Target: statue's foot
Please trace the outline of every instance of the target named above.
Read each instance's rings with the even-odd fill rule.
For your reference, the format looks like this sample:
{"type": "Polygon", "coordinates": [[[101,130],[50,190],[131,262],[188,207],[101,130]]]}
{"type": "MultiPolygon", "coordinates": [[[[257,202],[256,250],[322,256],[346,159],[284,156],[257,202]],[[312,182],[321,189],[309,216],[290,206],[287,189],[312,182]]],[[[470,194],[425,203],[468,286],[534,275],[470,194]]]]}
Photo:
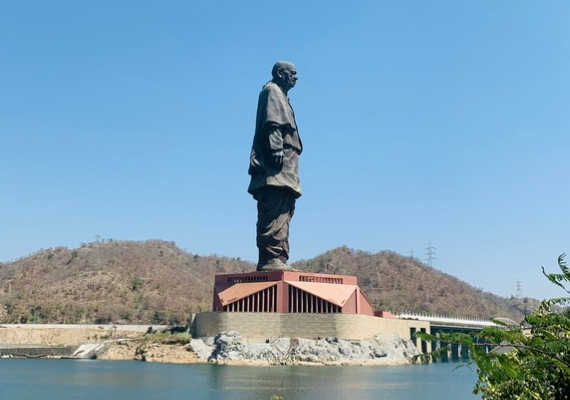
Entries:
{"type": "Polygon", "coordinates": [[[278,258],[268,260],[264,265],[258,264],[257,269],[257,271],[265,271],[263,272],[270,271],[298,271],[289,265],[283,262],[278,258]]]}

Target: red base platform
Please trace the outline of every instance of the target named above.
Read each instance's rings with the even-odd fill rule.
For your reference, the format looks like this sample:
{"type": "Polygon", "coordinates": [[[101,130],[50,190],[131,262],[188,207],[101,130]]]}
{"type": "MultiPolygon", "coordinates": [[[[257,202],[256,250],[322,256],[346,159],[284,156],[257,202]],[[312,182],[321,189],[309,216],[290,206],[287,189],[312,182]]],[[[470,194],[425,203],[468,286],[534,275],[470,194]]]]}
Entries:
{"type": "Polygon", "coordinates": [[[374,308],[359,287],[355,276],[336,275],[300,272],[296,271],[273,271],[236,274],[216,275],[215,280],[213,310],[220,312],[262,312],[285,313],[347,313],[374,316],[374,308]]]}

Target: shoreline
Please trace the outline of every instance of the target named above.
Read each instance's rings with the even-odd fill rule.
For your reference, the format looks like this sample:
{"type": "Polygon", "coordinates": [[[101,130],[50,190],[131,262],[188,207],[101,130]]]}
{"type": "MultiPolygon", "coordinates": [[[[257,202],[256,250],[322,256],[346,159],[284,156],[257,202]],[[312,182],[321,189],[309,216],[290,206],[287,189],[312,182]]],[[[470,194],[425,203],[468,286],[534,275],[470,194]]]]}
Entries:
{"type": "Polygon", "coordinates": [[[377,335],[368,341],[347,341],[332,337],[316,340],[297,338],[274,338],[263,343],[244,343],[239,332],[223,332],[214,338],[190,339],[189,335],[183,341],[167,343],[154,342],[145,336],[148,326],[136,330],[124,330],[114,326],[85,326],[69,328],[65,327],[11,326],[0,325],[0,357],[5,358],[83,358],[64,353],[63,348],[68,348],[71,352],[83,345],[99,345],[97,351],[84,358],[95,358],[101,360],[128,360],[161,363],[192,364],[197,363],[209,363],[233,366],[258,366],[262,367],[283,365],[316,366],[394,366],[411,364],[410,358],[419,352],[414,345],[393,334],[377,335]],[[55,350],[43,352],[37,349],[59,349],[60,353],[55,350]]]}

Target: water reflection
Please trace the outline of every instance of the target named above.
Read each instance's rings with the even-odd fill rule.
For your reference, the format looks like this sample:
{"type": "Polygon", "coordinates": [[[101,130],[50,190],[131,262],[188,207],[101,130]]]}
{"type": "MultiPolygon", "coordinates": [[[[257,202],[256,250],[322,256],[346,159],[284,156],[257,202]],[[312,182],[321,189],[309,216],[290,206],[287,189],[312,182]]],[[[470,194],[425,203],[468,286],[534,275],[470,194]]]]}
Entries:
{"type": "Polygon", "coordinates": [[[162,399],[175,396],[195,400],[269,400],[275,393],[287,400],[338,400],[351,399],[398,400],[417,399],[428,400],[446,398],[461,400],[477,399],[470,393],[477,377],[474,372],[466,368],[453,371],[456,365],[446,364],[419,365],[395,367],[243,367],[194,364],[190,365],[159,364],[124,361],[35,360],[0,360],[0,397],[8,399],[24,399],[61,400],[72,399],[99,400],[103,398],[127,400],[162,399]]]}

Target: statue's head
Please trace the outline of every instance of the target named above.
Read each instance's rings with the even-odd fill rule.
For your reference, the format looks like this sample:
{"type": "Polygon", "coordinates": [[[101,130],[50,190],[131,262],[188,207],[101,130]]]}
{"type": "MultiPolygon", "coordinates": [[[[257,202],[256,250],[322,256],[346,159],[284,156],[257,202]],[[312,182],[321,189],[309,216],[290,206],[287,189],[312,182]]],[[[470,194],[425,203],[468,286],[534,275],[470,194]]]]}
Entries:
{"type": "Polygon", "coordinates": [[[298,78],[297,73],[296,67],[292,63],[284,61],[279,61],[274,64],[272,71],[273,82],[280,86],[280,87],[286,91],[294,87],[298,78]]]}

